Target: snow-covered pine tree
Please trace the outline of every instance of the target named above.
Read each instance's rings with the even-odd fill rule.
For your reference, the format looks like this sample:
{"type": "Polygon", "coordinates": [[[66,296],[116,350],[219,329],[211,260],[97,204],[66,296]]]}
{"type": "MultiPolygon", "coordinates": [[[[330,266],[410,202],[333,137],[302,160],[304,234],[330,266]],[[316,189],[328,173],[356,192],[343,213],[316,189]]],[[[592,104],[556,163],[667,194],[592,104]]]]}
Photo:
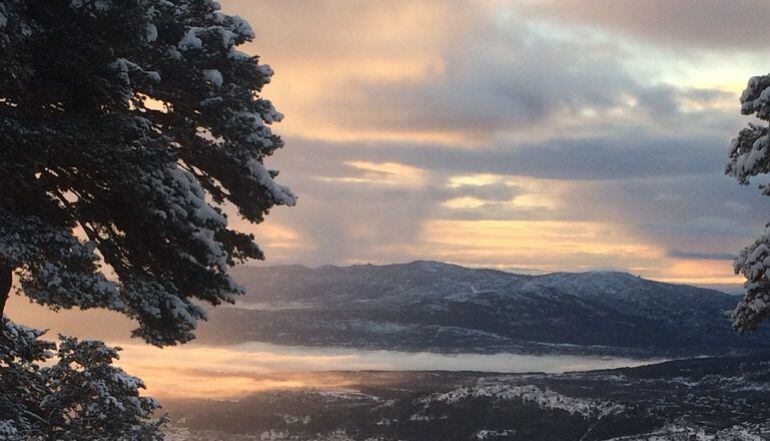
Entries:
{"type": "MultiPolygon", "coordinates": [[[[751,78],[746,89],[740,97],[741,111],[744,115],[753,115],[764,122],[760,124],[750,123],[748,127],[740,131],[737,137],[733,139],[729,149],[730,162],[726,165],[726,174],[737,179],[740,184],[747,185],[752,177],[770,173],[770,140],[768,136],[768,121],[770,121],[770,74],[751,78]]],[[[741,251],[735,261],[734,266],[736,274],[742,274],[746,279],[745,285],[746,294],[732,313],[734,327],[742,331],[755,329],[770,313],[770,234],[770,224],[768,224],[763,234],[756,239],[754,243],[741,251]]],[[[760,185],[761,193],[770,197],[770,185],[760,185]]]]}
{"type": "Polygon", "coordinates": [[[273,74],[270,68],[235,48],[255,37],[245,20],[221,13],[217,1],[205,0],[0,0],[0,215],[0,313],[4,306],[12,273],[17,275],[20,294],[51,308],[106,308],[126,314],[140,323],[134,334],[157,346],[192,340],[197,321],[206,317],[200,302],[215,305],[232,300],[241,290],[227,275],[228,267],[245,259],[263,257],[252,236],[230,229],[223,208],[229,205],[248,221],[260,222],[274,205],[294,205],[296,196],[275,181],[278,172],[267,169],[263,160],[283,144],[268,126],[283,118],[260,93],[273,74]]]}
{"type": "Polygon", "coordinates": [[[160,428],[165,420],[154,415],[159,406],[153,399],[140,396],[138,391],[144,387],[140,380],[127,374],[112,364],[118,356],[117,349],[108,347],[97,341],[81,341],[62,337],[58,345],[39,339],[41,332],[13,324],[3,317],[0,321],[0,365],[3,371],[0,380],[0,441],[41,441],[45,440],[78,441],[86,440],[99,441],[151,441],[164,439],[160,428]]]}

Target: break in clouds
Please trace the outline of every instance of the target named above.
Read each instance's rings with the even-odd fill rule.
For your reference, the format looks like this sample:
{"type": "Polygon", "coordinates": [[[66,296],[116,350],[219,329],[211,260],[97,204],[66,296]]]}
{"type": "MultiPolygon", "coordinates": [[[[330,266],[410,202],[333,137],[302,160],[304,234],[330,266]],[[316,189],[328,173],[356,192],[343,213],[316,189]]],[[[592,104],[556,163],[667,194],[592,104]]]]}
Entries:
{"type": "Polygon", "coordinates": [[[271,7],[270,22],[261,17],[259,2],[227,1],[224,8],[254,21],[260,48],[281,47],[281,53],[263,52],[263,59],[280,73],[265,92],[289,116],[283,125],[288,147],[274,159],[284,178],[303,198],[296,209],[278,211],[257,231],[270,261],[312,264],[401,261],[417,258],[449,259],[468,264],[544,271],[548,260],[560,259],[559,267],[572,269],[617,268],[659,278],[680,279],[689,276],[685,263],[678,274],[674,262],[706,262],[710,279],[731,277],[729,258],[770,219],[770,210],[752,209],[765,203],[754,189],[740,187],[722,174],[729,141],[744,124],[736,98],[742,86],[763,53],[740,28],[757,20],[756,7],[740,8],[713,1],[658,9],[650,4],[603,2],[576,3],[548,2],[426,2],[350,3],[346,9],[320,1],[294,15],[291,5],[271,7]],[[498,245],[479,246],[465,253],[474,237],[484,239],[490,227],[526,228],[546,237],[540,255],[513,252],[516,237],[501,236],[498,245]],[[717,84],[697,71],[704,65],[720,66],[743,63],[742,76],[717,84]],[[561,241],[560,224],[574,253],[553,254],[561,241]],[[716,16],[736,25],[711,29],[703,25],[716,16]],[[602,241],[609,237],[622,244],[623,250],[602,247],[602,241]],[[441,232],[468,240],[445,241],[441,232]],[[726,50],[738,45],[745,49],[737,56],[726,50]],[[674,11],[665,17],[655,16],[662,10],[674,11]]]}

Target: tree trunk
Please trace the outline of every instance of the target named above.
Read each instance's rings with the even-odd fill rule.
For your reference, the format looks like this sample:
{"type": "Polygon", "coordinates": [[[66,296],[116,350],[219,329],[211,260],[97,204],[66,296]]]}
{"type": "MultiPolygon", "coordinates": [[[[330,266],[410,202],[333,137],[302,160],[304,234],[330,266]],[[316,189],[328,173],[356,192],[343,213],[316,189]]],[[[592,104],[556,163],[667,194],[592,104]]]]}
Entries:
{"type": "Polygon", "coordinates": [[[0,265],[0,319],[3,316],[6,303],[9,297],[12,285],[13,268],[9,266],[4,265],[0,265]]]}

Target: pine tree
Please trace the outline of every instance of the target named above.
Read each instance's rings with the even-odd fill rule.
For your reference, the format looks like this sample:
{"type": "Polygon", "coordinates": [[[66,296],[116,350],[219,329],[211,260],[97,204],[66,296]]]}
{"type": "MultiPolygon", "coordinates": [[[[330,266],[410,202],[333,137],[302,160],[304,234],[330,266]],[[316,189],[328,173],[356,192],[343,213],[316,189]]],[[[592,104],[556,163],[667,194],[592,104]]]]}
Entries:
{"type": "Polygon", "coordinates": [[[154,399],[140,396],[139,392],[144,386],[140,380],[127,374],[112,364],[118,357],[118,349],[106,347],[103,343],[95,341],[79,341],[61,336],[59,345],[39,339],[41,332],[13,324],[3,317],[0,321],[0,391],[0,441],[22,440],[93,441],[137,440],[150,441],[164,439],[160,429],[166,419],[153,417],[159,405],[154,399]]]}
{"type": "Polygon", "coordinates": [[[224,209],[229,206],[246,220],[259,223],[274,205],[294,205],[296,196],[275,181],[278,173],[265,167],[263,160],[284,144],[269,126],[283,118],[260,93],[270,80],[273,70],[235,48],[255,38],[254,31],[241,18],[220,13],[218,3],[208,0],[0,0],[0,268],[0,315],[7,299],[13,273],[18,278],[19,293],[50,308],[105,308],[123,313],[139,322],[134,335],[158,346],[189,342],[198,321],[206,318],[202,303],[214,305],[230,301],[243,290],[226,274],[229,267],[248,258],[264,258],[253,237],[229,228],[224,209]]]}
{"type": "MultiPolygon", "coordinates": [[[[726,175],[736,178],[741,185],[748,185],[751,178],[770,173],[770,157],[768,153],[770,142],[768,135],[768,121],[770,121],[770,75],[751,77],[747,87],[740,98],[741,110],[744,115],[752,115],[765,122],[761,124],[750,123],[748,127],[741,130],[736,138],[732,140],[729,151],[730,160],[726,168],[726,175]]],[[[751,245],[742,250],[734,262],[735,274],[742,274],[746,279],[745,285],[746,294],[732,313],[734,327],[742,331],[755,329],[770,313],[770,248],[770,224],[768,224],[763,234],[751,245]]],[[[761,193],[770,197],[770,185],[760,185],[761,193]]]]}

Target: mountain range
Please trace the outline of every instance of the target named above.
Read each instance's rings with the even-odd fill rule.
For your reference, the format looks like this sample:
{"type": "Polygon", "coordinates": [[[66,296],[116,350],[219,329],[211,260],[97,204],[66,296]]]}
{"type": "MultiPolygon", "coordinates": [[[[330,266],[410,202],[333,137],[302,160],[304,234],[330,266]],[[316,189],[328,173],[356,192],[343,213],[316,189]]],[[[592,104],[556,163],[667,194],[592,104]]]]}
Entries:
{"type": "Polygon", "coordinates": [[[770,331],[765,327],[753,333],[739,334],[732,330],[727,313],[739,301],[736,296],[708,289],[657,282],[620,272],[557,273],[542,275],[524,275],[488,269],[474,269],[433,261],[417,261],[404,264],[309,268],[301,266],[239,267],[234,270],[235,279],[246,287],[247,293],[233,307],[217,308],[199,334],[202,341],[221,344],[255,341],[294,345],[400,350],[404,351],[554,353],[680,357],[702,355],[740,354],[770,349],[770,331]]]}

